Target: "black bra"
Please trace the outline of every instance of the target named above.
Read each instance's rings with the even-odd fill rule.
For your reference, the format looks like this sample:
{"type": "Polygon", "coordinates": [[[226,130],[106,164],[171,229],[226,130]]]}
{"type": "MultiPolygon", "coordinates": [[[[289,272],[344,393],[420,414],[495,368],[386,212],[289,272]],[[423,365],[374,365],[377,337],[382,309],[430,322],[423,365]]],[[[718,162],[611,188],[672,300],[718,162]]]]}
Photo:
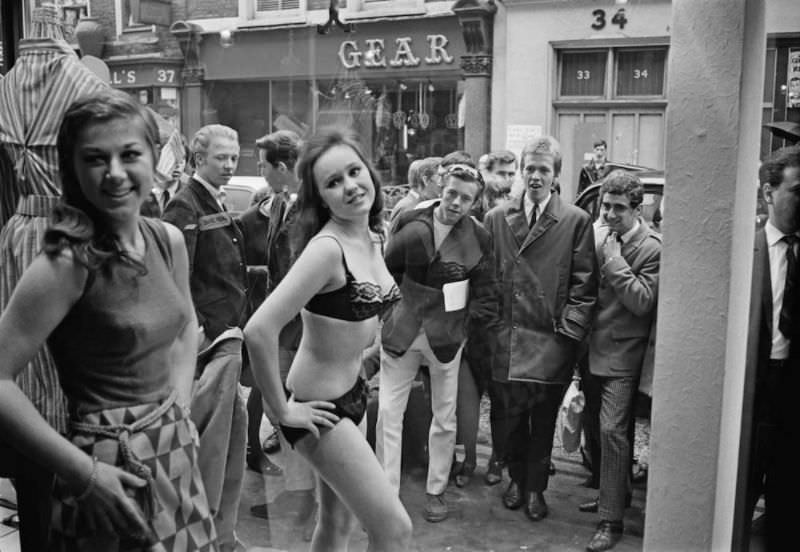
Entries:
{"type": "Polygon", "coordinates": [[[333,238],[339,246],[342,254],[342,262],[345,270],[346,282],[342,287],[328,292],[317,294],[309,300],[305,307],[309,311],[316,314],[345,321],[362,321],[384,313],[390,306],[400,300],[401,296],[397,285],[393,284],[391,288],[386,294],[382,294],[381,286],[371,282],[357,282],[348,267],[343,250],[337,239],[333,238]]]}

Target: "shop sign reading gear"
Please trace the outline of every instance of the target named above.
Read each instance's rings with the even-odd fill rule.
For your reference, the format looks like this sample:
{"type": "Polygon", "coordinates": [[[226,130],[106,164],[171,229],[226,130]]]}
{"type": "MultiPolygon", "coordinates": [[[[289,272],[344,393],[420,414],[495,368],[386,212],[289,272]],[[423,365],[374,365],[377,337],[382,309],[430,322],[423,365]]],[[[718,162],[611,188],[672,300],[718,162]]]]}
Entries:
{"type": "Polygon", "coordinates": [[[376,38],[364,40],[365,50],[361,50],[357,41],[351,40],[343,41],[338,51],[339,59],[345,69],[352,69],[361,67],[372,68],[389,67],[417,67],[423,59],[428,65],[451,64],[455,59],[447,51],[448,40],[446,36],[439,34],[427,35],[428,47],[427,51],[428,55],[423,58],[414,55],[411,37],[399,37],[395,39],[394,56],[389,60],[386,55],[384,39],[376,38]]]}

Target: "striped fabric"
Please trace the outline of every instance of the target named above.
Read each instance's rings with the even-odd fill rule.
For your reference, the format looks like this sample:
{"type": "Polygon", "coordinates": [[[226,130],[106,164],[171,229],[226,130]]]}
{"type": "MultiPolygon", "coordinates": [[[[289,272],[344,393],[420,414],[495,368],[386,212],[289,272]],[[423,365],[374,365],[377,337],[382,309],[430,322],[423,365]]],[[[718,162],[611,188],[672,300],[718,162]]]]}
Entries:
{"type": "MultiPolygon", "coordinates": [[[[7,307],[14,288],[19,281],[25,268],[27,268],[41,249],[42,240],[47,224],[47,215],[55,204],[60,200],[56,197],[36,196],[30,195],[20,199],[17,212],[0,231],[0,313],[7,307]]],[[[34,358],[17,378],[17,383],[41,414],[59,432],[64,433],[67,428],[66,400],[59,384],[55,363],[46,346],[40,349],[34,358]]]]}
{"type": "Polygon", "coordinates": [[[16,177],[12,182],[0,181],[0,224],[4,224],[15,207],[15,198],[30,194],[49,195],[60,195],[57,156],[55,147],[58,130],[66,109],[77,99],[110,87],[83,64],[64,40],[44,39],[24,39],[20,41],[20,55],[14,66],[0,83],[0,141],[11,158],[16,177]]]}

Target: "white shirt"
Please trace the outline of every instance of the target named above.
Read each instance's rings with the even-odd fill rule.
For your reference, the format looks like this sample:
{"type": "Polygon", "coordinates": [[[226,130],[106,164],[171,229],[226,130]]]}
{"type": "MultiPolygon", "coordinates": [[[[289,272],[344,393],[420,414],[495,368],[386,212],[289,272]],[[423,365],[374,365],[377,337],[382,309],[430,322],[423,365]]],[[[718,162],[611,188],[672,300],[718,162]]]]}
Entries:
{"type": "Polygon", "coordinates": [[[196,172],[193,176],[197,181],[201,183],[216,200],[221,210],[225,211],[226,209],[224,205],[225,192],[220,188],[216,188],[206,181],[200,176],[196,172]]]}
{"type": "Polygon", "coordinates": [[[524,207],[526,218],[530,227],[530,223],[532,216],[533,210],[536,209],[537,221],[546,208],[552,196],[552,193],[549,193],[545,199],[538,204],[532,201],[529,197],[527,193],[525,193],[524,198],[524,207]]]}
{"type": "Polygon", "coordinates": [[[779,330],[780,311],[782,306],[787,268],[786,253],[788,244],[781,239],[785,236],[768,219],[765,228],[769,259],[772,300],[772,345],[770,358],[780,360],[788,358],[790,341],[779,330]]]}
{"type": "Polygon", "coordinates": [[[434,210],[433,220],[434,232],[434,236],[435,250],[438,250],[440,246],[449,233],[452,229],[454,225],[448,225],[441,222],[438,218],[434,210]]]}
{"type": "Polygon", "coordinates": [[[162,213],[166,206],[166,204],[164,201],[164,192],[168,191],[170,200],[175,197],[177,191],[179,180],[175,180],[173,184],[164,189],[154,186],[152,191],[162,211],[162,213]]]}

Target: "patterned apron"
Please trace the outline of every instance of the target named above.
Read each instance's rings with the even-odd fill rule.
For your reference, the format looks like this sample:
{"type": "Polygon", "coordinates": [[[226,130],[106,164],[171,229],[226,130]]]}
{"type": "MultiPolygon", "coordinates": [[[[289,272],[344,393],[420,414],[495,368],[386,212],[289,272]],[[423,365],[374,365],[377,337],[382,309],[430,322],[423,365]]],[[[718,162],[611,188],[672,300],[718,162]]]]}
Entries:
{"type": "Polygon", "coordinates": [[[198,437],[196,429],[182,409],[176,404],[174,391],[164,402],[109,409],[85,415],[81,420],[71,422],[71,441],[89,455],[98,457],[98,461],[117,466],[148,481],[144,488],[136,490],[135,499],[149,524],[151,534],[147,542],[123,536],[92,533],[81,511],[81,505],[69,492],[63,484],[57,481],[54,491],[51,550],[66,551],[139,551],[162,552],[217,551],[217,536],[197,462],[198,437]]]}

